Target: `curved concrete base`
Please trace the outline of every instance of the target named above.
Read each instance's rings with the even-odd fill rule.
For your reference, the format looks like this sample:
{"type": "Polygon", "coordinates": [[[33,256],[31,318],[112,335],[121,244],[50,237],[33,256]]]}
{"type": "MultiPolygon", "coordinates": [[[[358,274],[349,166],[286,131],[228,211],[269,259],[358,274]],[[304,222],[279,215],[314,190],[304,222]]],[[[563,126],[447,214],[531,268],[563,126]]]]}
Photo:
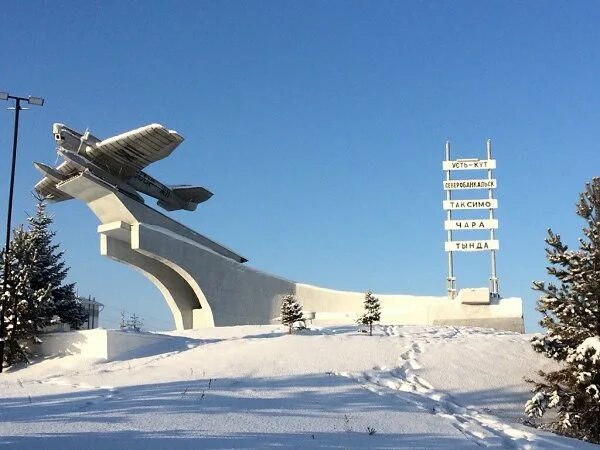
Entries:
{"type": "MultiPolygon", "coordinates": [[[[173,314],[177,329],[184,329],[231,325],[276,323],[278,315],[283,294],[294,293],[302,303],[304,311],[314,312],[316,321],[347,323],[355,321],[363,310],[363,294],[330,290],[297,283],[264,273],[244,265],[245,258],[151,208],[132,199],[89,173],[85,172],[58,185],[62,191],[85,202],[101,221],[98,231],[101,239],[101,254],[136,268],[152,281],[162,293],[173,314]]],[[[429,297],[398,295],[379,295],[382,306],[382,323],[399,324],[444,324],[482,326],[523,332],[522,303],[521,299],[500,299],[485,305],[468,305],[443,297],[429,297]]]]}

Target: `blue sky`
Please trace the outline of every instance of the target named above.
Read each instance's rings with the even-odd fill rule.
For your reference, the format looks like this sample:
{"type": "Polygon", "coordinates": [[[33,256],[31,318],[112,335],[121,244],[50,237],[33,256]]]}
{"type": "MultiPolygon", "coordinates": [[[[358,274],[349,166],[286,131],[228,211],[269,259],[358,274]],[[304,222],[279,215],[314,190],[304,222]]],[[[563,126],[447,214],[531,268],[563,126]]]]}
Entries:
{"type": "MultiPolygon", "coordinates": [[[[489,137],[498,163],[499,237],[498,269],[501,295],[523,297],[527,329],[536,330],[534,279],[546,279],[543,238],[549,226],[574,245],[583,223],[573,212],[578,193],[599,170],[600,114],[599,76],[600,10],[595,2],[496,1],[426,2],[306,1],[206,2],[76,2],[6,1],[0,40],[4,51],[0,66],[0,91],[46,97],[47,105],[22,113],[14,220],[21,223],[34,205],[29,193],[39,177],[31,161],[56,162],[50,124],[62,122],[104,138],[154,121],[176,130],[187,139],[171,157],[148,168],[149,173],[167,183],[198,183],[215,192],[214,197],[195,212],[178,212],[175,218],[250,258],[249,265],[298,281],[339,289],[393,293],[444,295],[446,264],[441,159],[446,138],[450,140],[456,157],[482,157],[489,137]]],[[[74,201],[51,206],[58,234],[81,294],[95,296],[106,305],[104,325],[115,325],[121,308],[142,315],[151,329],[173,327],[168,310],[158,291],[139,273],[98,256],[97,218],[82,204],[74,201]]],[[[457,254],[456,269],[458,287],[486,286],[489,275],[489,254],[457,254]]],[[[7,191],[13,115],[0,110],[0,182],[7,191]]],[[[0,221],[5,222],[6,196],[0,200],[0,221]]]]}

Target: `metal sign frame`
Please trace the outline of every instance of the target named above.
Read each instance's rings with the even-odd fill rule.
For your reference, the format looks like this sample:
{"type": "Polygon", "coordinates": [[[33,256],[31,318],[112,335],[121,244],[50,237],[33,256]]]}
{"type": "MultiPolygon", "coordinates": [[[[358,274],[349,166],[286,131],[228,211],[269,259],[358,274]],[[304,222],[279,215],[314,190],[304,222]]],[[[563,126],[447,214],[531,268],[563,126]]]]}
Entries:
{"type": "Polygon", "coordinates": [[[491,276],[489,280],[490,294],[495,297],[499,296],[499,286],[496,268],[496,252],[499,248],[499,242],[496,238],[496,231],[498,223],[494,216],[494,210],[498,207],[498,203],[493,194],[493,190],[497,187],[497,181],[493,178],[492,170],[496,168],[496,161],[492,159],[491,146],[491,138],[486,141],[486,160],[466,159],[451,160],[450,149],[450,142],[446,140],[445,149],[445,159],[441,167],[447,173],[443,185],[446,196],[446,200],[442,203],[446,212],[445,228],[447,232],[447,240],[445,244],[445,249],[448,255],[447,293],[450,298],[455,298],[457,294],[456,281],[454,274],[454,251],[490,251],[491,276]],[[466,230],[489,230],[490,240],[453,241],[453,231],[463,231],[466,230]],[[453,200],[452,195],[454,190],[463,191],[467,189],[487,189],[488,193],[487,199],[453,200]],[[488,209],[488,219],[452,219],[453,210],[475,210],[478,209],[488,209]],[[451,172],[456,170],[460,171],[469,170],[486,170],[488,176],[484,179],[452,179],[451,172]]]}

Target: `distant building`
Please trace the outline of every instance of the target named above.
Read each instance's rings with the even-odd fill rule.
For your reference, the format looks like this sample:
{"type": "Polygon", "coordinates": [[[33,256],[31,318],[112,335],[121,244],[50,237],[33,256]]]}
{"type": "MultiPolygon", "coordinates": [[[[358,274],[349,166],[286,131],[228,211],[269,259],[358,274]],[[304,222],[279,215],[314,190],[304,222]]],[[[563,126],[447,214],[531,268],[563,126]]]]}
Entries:
{"type": "MultiPolygon", "coordinates": [[[[103,304],[96,301],[93,297],[89,296],[88,298],[82,297],[77,297],[77,299],[83,307],[87,314],[87,320],[80,326],[79,330],[93,329],[98,327],[99,321],[99,314],[102,310],[104,306],[103,304]]],[[[56,332],[66,332],[71,331],[71,326],[67,323],[58,322],[58,316],[54,316],[57,322],[43,328],[43,332],[49,333],[56,332]]]]}
{"type": "Polygon", "coordinates": [[[78,299],[81,303],[88,315],[87,321],[81,325],[80,329],[93,329],[98,327],[99,323],[99,313],[103,310],[104,306],[103,304],[97,301],[93,297],[89,296],[88,298],[82,297],[78,297],[78,299]]]}

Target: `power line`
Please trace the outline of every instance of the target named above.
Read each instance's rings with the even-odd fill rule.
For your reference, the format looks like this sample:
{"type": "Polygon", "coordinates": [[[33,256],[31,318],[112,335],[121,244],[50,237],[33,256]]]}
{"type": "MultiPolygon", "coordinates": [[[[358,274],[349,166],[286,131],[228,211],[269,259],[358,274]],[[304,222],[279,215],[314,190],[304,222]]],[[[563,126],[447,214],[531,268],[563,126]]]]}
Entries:
{"type": "MultiPolygon", "coordinates": [[[[117,326],[121,323],[121,313],[134,314],[138,313],[114,306],[105,305],[105,310],[108,306],[109,311],[106,312],[101,315],[101,320],[113,323],[117,326]],[[118,316],[115,316],[115,314],[118,310],[118,316]]],[[[146,328],[153,328],[159,330],[164,329],[168,330],[174,328],[174,323],[163,319],[159,319],[153,316],[141,315],[145,322],[146,328]]]]}
{"type": "MultiPolygon", "coordinates": [[[[153,319],[154,322],[158,322],[166,324],[173,326],[174,322],[172,321],[167,320],[158,318],[154,316],[143,314],[143,316],[148,318],[153,319]]],[[[123,308],[119,308],[115,306],[109,305],[105,305],[105,309],[108,308],[119,312],[119,314],[122,312],[129,314],[133,314],[138,312],[128,310],[123,308]]]]}

